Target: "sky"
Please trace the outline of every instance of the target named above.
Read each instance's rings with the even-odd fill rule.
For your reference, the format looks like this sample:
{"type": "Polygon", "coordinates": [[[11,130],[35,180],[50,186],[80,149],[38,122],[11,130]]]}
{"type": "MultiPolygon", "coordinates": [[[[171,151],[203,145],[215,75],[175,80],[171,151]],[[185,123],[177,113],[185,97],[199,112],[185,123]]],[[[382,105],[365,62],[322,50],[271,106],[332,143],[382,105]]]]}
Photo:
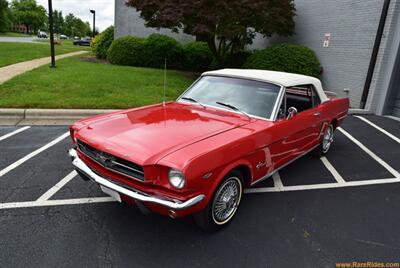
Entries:
{"type": "MultiPolygon", "coordinates": [[[[69,13],[73,13],[77,17],[78,17],[84,21],[88,21],[92,25],[93,17],[89,10],[93,8],[96,12],[96,26],[101,32],[109,26],[114,24],[114,0],[52,0],[53,9],[61,10],[64,17],[69,13]]],[[[36,0],[38,4],[42,5],[44,7],[48,10],[48,0],[36,0]]]]}

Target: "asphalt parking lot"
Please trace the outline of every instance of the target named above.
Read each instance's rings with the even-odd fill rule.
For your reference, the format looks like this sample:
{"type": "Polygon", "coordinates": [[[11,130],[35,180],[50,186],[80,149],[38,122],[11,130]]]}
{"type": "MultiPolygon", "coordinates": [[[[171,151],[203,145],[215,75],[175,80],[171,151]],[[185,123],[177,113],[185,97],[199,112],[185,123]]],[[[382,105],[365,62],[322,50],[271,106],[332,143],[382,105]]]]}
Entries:
{"type": "Polygon", "coordinates": [[[66,152],[72,146],[65,126],[0,127],[0,267],[226,267],[335,267],[335,263],[357,261],[400,262],[400,122],[386,117],[364,116],[347,118],[342,127],[335,132],[335,142],[327,156],[320,159],[307,155],[286,167],[271,178],[246,191],[245,197],[236,218],[226,229],[214,234],[206,234],[196,227],[190,218],[174,220],[153,214],[146,216],[142,215],[136,207],[117,203],[102,193],[96,185],[83,181],[76,176],[66,152]]]}

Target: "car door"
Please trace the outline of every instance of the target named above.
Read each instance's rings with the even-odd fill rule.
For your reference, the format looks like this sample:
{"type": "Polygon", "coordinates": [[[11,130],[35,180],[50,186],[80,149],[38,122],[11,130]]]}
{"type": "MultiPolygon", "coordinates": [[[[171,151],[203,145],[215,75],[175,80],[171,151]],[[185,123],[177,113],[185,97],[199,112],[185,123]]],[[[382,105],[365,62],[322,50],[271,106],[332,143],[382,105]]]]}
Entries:
{"type": "Polygon", "coordinates": [[[281,107],[280,117],[276,121],[274,126],[280,138],[270,145],[272,162],[274,163],[274,170],[285,164],[289,161],[296,158],[309,150],[316,144],[320,129],[321,113],[319,106],[314,107],[312,100],[312,88],[309,86],[303,86],[299,87],[294,87],[286,90],[284,98],[281,107]],[[291,118],[288,118],[288,110],[290,107],[294,107],[300,111],[291,118]],[[297,102],[292,100],[297,98],[297,102]],[[308,99],[309,103],[305,103],[308,99]]]}
{"type": "Polygon", "coordinates": [[[314,138],[312,142],[311,146],[314,146],[320,143],[320,140],[323,133],[324,123],[324,118],[327,116],[324,113],[323,105],[321,105],[321,101],[314,87],[315,86],[311,86],[312,99],[312,103],[313,107],[312,109],[314,117],[313,128],[314,138]]]}

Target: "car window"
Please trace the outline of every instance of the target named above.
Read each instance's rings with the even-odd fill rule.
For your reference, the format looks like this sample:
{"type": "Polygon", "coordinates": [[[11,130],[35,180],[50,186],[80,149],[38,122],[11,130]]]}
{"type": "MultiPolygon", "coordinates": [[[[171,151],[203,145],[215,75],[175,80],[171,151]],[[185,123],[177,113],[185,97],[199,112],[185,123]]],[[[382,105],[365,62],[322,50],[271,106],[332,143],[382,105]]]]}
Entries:
{"type": "Polygon", "coordinates": [[[321,104],[321,101],[319,96],[314,86],[311,86],[311,90],[312,98],[313,107],[315,107],[321,104]]]}
{"type": "Polygon", "coordinates": [[[269,119],[271,116],[280,91],[280,86],[270,83],[244,79],[227,77],[211,76],[204,76],[193,85],[182,97],[191,98],[202,104],[213,106],[226,109],[227,108],[217,103],[220,102],[234,106],[248,114],[257,116],[269,119]]]}
{"type": "Polygon", "coordinates": [[[286,101],[286,109],[290,108],[291,107],[295,107],[299,113],[317,106],[320,104],[320,99],[313,86],[311,85],[301,85],[297,86],[291,87],[286,88],[286,95],[285,93],[286,101]]]}
{"type": "Polygon", "coordinates": [[[285,93],[278,111],[277,120],[286,118],[287,114],[287,110],[286,97],[286,93],[285,93]]]}

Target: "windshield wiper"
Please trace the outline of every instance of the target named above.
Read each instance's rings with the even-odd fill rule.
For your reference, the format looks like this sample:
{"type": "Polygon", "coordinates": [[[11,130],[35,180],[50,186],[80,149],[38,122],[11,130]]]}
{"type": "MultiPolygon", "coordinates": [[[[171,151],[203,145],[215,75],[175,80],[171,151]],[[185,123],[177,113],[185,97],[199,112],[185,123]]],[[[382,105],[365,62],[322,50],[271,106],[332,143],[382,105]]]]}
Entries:
{"type": "Polygon", "coordinates": [[[204,108],[206,108],[206,107],[195,99],[190,97],[181,97],[181,99],[187,100],[192,102],[198,104],[204,108]]]}
{"type": "Polygon", "coordinates": [[[220,101],[216,102],[218,104],[222,106],[228,107],[229,108],[235,111],[237,111],[241,113],[247,117],[248,117],[249,120],[251,120],[251,116],[245,112],[233,105],[227,103],[219,102],[220,101]]]}

